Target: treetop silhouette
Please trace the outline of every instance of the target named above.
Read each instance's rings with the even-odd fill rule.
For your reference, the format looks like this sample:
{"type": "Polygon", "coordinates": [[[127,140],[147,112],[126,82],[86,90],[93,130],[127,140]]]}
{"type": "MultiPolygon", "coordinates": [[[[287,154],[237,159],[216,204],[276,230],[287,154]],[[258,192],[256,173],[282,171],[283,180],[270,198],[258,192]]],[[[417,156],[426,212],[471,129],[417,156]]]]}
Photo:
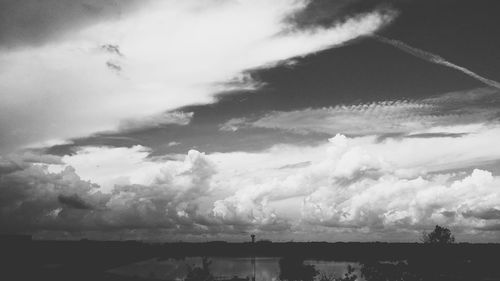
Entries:
{"type": "Polygon", "coordinates": [[[428,233],[424,231],[423,233],[422,242],[428,244],[451,244],[455,242],[455,238],[452,234],[450,230],[447,228],[436,225],[434,230],[432,232],[428,233]]]}

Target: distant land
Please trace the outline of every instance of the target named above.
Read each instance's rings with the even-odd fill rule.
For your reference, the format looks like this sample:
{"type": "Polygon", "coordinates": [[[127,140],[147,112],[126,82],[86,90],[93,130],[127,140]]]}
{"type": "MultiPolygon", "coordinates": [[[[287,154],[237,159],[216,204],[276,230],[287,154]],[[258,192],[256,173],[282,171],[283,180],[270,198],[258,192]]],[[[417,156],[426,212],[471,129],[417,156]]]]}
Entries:
{"type": "MultiPolygon", "coordinates": [[[[120,278],[107,274],[109,269],[150,259],[166,260],[171,258],[178,259],[189,257],[290,257],[300,260],[308,259],[319,260],[352,261],[368,266],[383,266],[401,264],[406,267],[418,265],[419,270],[425,269],[432,272],[444,271],[449,272],[460,272],[460,276],[469,277],[479,272],[487,277],[474,280],[500,280],[491,278],[500,274],[495,257],[500,251],[500,244],[482,244],[460,243],[439,245],[418,243],[350,242],[329,243],[325,242],[280,242],[262,241],[238,243],[230,243],[223,241],[217,241],[198,243],[183,242],[163,243],[151,243],[136,241],[94,241],[90,240],[62,241],[32,240],[30,236],[0,235],[1,259],[5,274],[18,276],[11,280],[36,280],[36,276],[43,280],[137,280],[120,278]]],[[[385,267],[382,272],[390,272],[385,267]]]]}

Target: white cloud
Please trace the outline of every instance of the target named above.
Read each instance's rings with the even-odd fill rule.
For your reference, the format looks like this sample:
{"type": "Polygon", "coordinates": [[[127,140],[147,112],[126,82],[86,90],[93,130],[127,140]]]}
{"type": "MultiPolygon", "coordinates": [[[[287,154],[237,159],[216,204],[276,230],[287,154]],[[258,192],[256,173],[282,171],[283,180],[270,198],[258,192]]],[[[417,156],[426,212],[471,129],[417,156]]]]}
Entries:
{"type": "Polygon", "coordinates": [[[232,118],[220,126],[219,129],[222,131],[227,131],[234,132],[238,130],[246,125],[246,119],[242,118],[232,118]]]}
{"type": "Polygon", "coordinates": [[[82,148],[74,155],[67,155],[61,158],[63,165],[51,165],[47,168],[52,172],[57,172],[68,166],[73,167],[82,179],[91,181],[100,185],[105,192],[109,192],[117,184],[125,185],[130,184],[141,184],[146,185],[151,184],[154,180],[154,176],[158,174],[162,165],[147,159],[150,152],[148,148],[138,145],[129,148],[123,147],[86,147],[82,148]]]}
{"type": "Polygon", "coordinates": [[[290,58],[309,54],[373,32],[390,21],[394,15],[389,13],[376,11],[354,17],[332,27],[290,31],[290,26],[282,19],[305,8],[306,1],[285,0],[273,1],[258,0],[234,1],[173,1],[150,1],[134,13],[128,13],[123,17],[97,23],[67,35],[62,40],[41,46],[4,50],[0,51],[0,92],[4,93],[0,100],[0,130],[5,139],[2,143],[2,151],[54,139],[64,139],[81,136],[99,131],[116,129],[122,120],[136,120],[187,105],[213,102],[213,92],[221,90],[221,83],[230,82],[245,70],[258,67],[265,67],[290,58]],[[104,44],[118,46],[121,56],[103,49],[104,44]],[[108,61],[119,67],[120,71],[110,71],[108,61]]]}
{"type": "Polygon", "coordinates": [[[122,120],[119,126],[119,130],[123,131],[156,127],[163,125],[174,124],[182,126],[188,125],[191,121],[195,113],[193,112],[172,111],[174,112],[165,112],[160,114],[154,115],[149,116],[144,118],[128,120],[122,120]]]}
{"type": "Polygon", "coordinates": [[[258,153],[241,152],[205,154],[192,150],[182,157],[150,158],[148,148],[140,146],[115,148],[105,147],[85,147],[60,159],[40,157],[46,164],[31,163],[37,158],[29,155],[14,161],[4,158],[0,163],[3,180],[0,184],[0,191],[7,207],[2,210],[2,220],[12,228],[97,230],[102,229],[115,230],[161,228],[173,233],[210,234],[221,233],[229,236],[246,231],[275,235],[281,233],[281,239],[315,240],[317,236],[309,230],[321,229],[320,239],[325,239],[325,233],[337,233],[347,231],[361,240],[417,240],[420,231],[436,224],[449,225],[461,240],[474,240],[474,234],[480,233],[482,238],[494,241],[496,235],[487,229],[497,229],[500,222],[498,207],[500,203],[500,176],[476,167],[500,159],[500,151],[493,149],[500,138],[500,126],[485,125],[473,133],[452,137],[404,138],[379,140],[374,136],[351,138],[339,135],[320,145],[307,147],[280,145],[258,153]],[[26,224],[10,222],[10,217],[20,221],[26,215],[26,224]]]}
{"type": "MultiPolygon", "coordinates": [[[[339,229],[352,228],[359,233],[366,229],[385,231],[391,233],[402,231],[413,232],[418,240],[418,232],[437,223],[450,225],[465,237],[481,229],[496,225],[498,221],[481,219],[478,215],[474,217],[466,215],[482,210],[491,211],[500,201],[499,177],[483,170],[475,170],[469,175],[459,170],[476,166],[485,162],[499,160],[500,153],[491,149],[500,135],[499,128],[484,128],[480,132],[455,138],[435,138],[395,139],[378,142],[375,137],[349,138],[339,135],[331,139],[329,144],[315,148],[323,153],[320,157],[307,157],[308,153],[296,149],[295,155],[288,149],[285,154],[269,153],[277,158],[289,158],[291,163],[295,162],[294,156],[302,155],[302,160],[312,160],[310,165],[299,166],[284,174],[270,169],[255,172],[248,170],[230,183],[235,187],[234,194],[215,202],[213,211],[215,215],[229,222],[238,221],[258,222],[275,217],[287,219],[297,232],[307,226],[324,226],[334,232],[339,229]],[[303,208],[298,212],[297,205],[303,208]]],[[[248,157],[239,157],[240,162],[248,157]]]]}
{"type": "Polygon", "coordinates": [[[459,179],[453,179],[453,174],[445,174],[437,176],[421,177],[406,179],[391,175],[387,175],[376,179],[365,178],[348,186],[340,186],[335,189],[319,189],[305,198],[302,211],[304,221],[338,227],[368,227],[374,229],[380,228],[393,229],[402,228],[419,230],[437,223],[472,231],[496,222],[467,217],[463,215],[471,210],[492,209],[500,202],[500,191],[496,187],[500,182],[500,178],[493,177],[491,173],[481,170],[474,170],[471,174],[459,179]]]}
{"type": "Polygon", "coordinates": [[[180,142],[173,141],[171,142],[170,142],[166,145],[169,147],[177,146],[181,144],[180,142]]]}

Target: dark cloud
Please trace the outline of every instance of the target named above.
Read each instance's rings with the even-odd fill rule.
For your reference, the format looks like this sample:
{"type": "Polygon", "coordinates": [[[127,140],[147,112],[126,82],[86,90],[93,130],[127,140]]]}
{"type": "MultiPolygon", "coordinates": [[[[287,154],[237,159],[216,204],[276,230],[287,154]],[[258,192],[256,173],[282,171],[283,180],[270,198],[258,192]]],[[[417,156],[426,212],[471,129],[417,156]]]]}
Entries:
{"type": "Polygon", "coordinates": [[[493,225],[489,225],[481,227],[477,227],[476,229],[483,231],[500,231],[500,224],[497,224],[493,225]]]}
{"type": "Polygon", "coordinates": [[[3,158],[0,155],[0,176],[4,174],[8,174],[14,172],[14,171],[22,169],[22,166],[19,164],[9,159],[3,158]]]}
{"type": "Polygon", "coordinates": [[[404,137],[409,138],[440,138],[447,137],[456,138],[461,137],[468,134],[469,133],[422,133],[418,134],[411,134],[404,137]]]}
{"type": "Polygon", "coordinates": [[[21,1],[13,0],[0,0],[0,48],[24,46],[31,46],[42,45],[53,40],[57,40],[62,38],[66,35],[85,27],[102,21],[115,20],[137,9],[147,1],[133,0],[46,0],[42,1],[36,0],[25,0],[21,1]]]}
{"type": "Polygon", "coordinates": [[[472,217],[484,220],[500,220],[500,209],[492,208],[488,209],[482,210],[470,210],[462,213],[462,214],[465,218],[469,218],[472,217]]]}
{"type": "Polygon", "coordinates": [[[110,44],[106,44],[101,46],[101,49],[109,53],[122,57],[123,55],[120,50],[120,49],[119,45],[110,44]]]}
{"type": "Polygon", "coordinates": [[[96,213],[86,213],[91,210],[83,207],[92,205],[102,209],[109,196],[98,192],[98,186],[89,182],[81,180],[73,168],[69,167],[59,173],[49,173],[44,165],[25,164],[22,169],[3,175],[0,179],[0,224],[2,232],[31,232],[43,229],[62,229],[71,230],[78,229],[85,225],[89,227],[95,227],[96,222],[90,218],[96,213]],[[61,204],[62,200],[67,204],[61,204]]]}
{"type": "Polygon", "coordinates": [[[442,215],[448,218],[455,218],[456,216],[456,212],[452,211],[445,211],[441,212],[442,215]]]}
{"type": "Polygon", "coordinates": [[[12,154],[8,156],[0,156],[0,176],[5,175],[21,170],[26,169],[31,163],[46,164],[62,164],[60,156],[34,152],[36,151],[27,150],[16,154],[12,154]]]}
{"type": "Polygon", "coordinates": [[[17,159],[18,162],[29,163],[33,163],[54,164],[62,164],[61,157],[54,155],[46,154],[37,152],[36,150],[28,150],[12,155],[11,159],[17,159]]]}
{"type": "Polygon", "coordinates": [[[110,70],[118,73],[121,72],[122,68],[117,62],[112,61],[108,61],[107,60],[106,65],[110,70]]]}
{"type": "MultiPolygon", "coordinates": [[[[209,195],[210,181],[215,172],[214,165],[202,154],[192,150],[183,161],[176,161],[160,172],[151,185],[127,185],[117,186],[109,193],[101,193],[98,185],[82,180],[72,167],[68,167],[59,173],[52,173],[47,170],[47,166],[25,163],[15,170],[11,169],[0,177],[0,232],[9,233],[32,233],[47,238],[61,238],[63,234],[74,238],[79,236],[100,238],[107,237],[114,239],[122,237],[141,239],[155,238],[155,232],[169,233],[173,236],[182,234],[197,235],[210,235],[240,233],[252,228],[252,224],[232,225],[201,211],[200,205],[205,197],[209,195]],[[142,237],[137,237],[132,233],[141,233],[142,237]]],[[[276,220],[268,224],[277,224],[276,220]]]]}
{"type": "Polygon", "coordinates": [[[399,132],[395,132],[393,133],[387,133],[381,134],[377,136],[376,141],[378,143],[383,142],[388,139],[403,139],[401,138],[405,137],[406,133],[399,132]]]}
{"type": "Polygon", "coordinates": [[[80,209],[85,210],[92,209],[92,206],[88,203],[86,202],[76,194],[68,195],[64,195],[60,194],[57,198],[60,203],[65,205],[71,208],[80,209]]]}
{"type": "Polygon", "coordinates": [[[312,163],[309,161],[303,161],[305,162],[301,162],[292,164],[285,165],[278,168],[279,169],[288,169],[301,168],[309,166],[312,163]]]}

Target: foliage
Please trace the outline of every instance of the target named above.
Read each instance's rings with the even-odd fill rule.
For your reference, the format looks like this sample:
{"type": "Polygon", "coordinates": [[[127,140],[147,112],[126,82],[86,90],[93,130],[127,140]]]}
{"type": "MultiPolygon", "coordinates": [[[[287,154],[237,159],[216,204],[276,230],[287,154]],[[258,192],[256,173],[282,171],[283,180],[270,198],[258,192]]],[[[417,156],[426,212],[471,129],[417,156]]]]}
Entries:
{"type": "Polygon", "coordinates": [[[432,232],[428,233],[424,231],[423,234],[422,241],[423,243],[432,244],[451,244],[455,242],[455,238],[451,233],[451,231],[447,228],[436,225],[434,230],[432,232]]]}

